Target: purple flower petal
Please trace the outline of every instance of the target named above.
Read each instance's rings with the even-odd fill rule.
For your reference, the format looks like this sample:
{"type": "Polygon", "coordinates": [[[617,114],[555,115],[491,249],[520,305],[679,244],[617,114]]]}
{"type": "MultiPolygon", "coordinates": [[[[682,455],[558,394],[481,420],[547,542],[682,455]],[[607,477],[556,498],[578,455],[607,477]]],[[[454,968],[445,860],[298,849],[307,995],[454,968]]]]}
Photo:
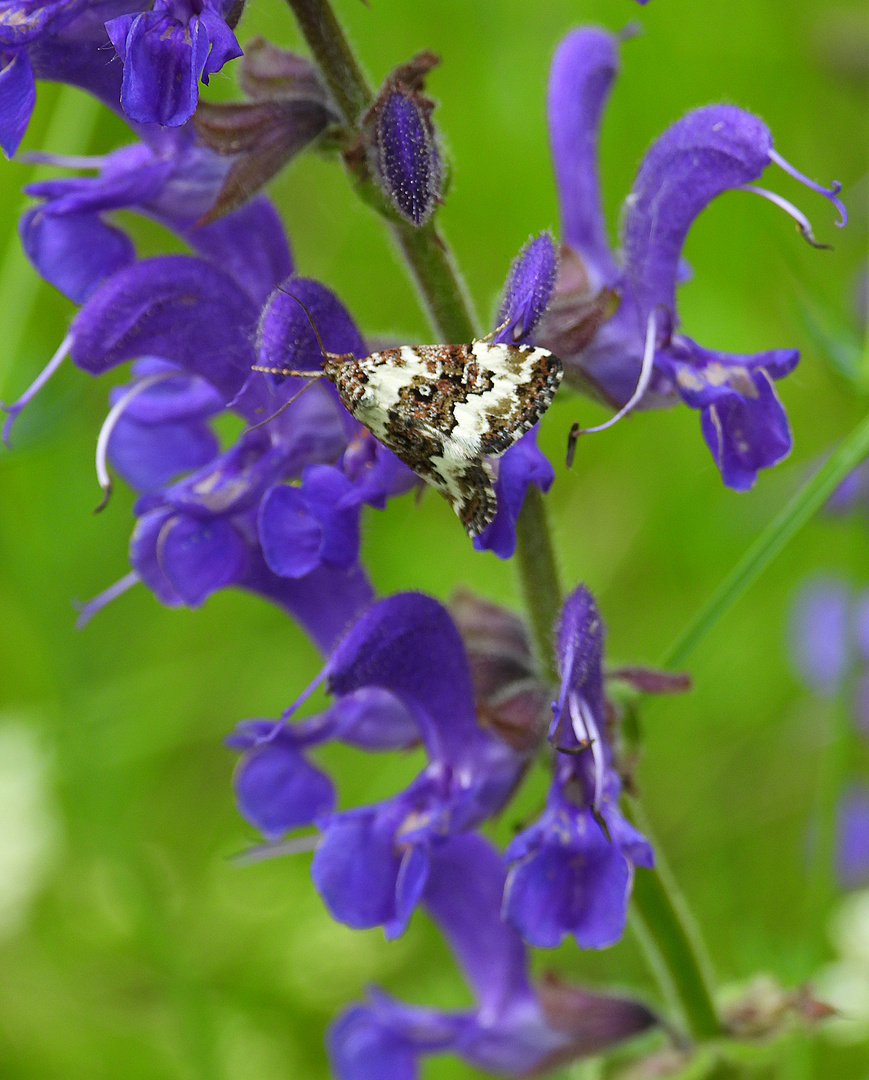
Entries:
{"type": "Polygon", "coordinates": [[[140,491],[152,491],[162,487],[182,474],[205,465],[219,453],[219,441],[206,423],[200,421],[165,423],[158,425],[142,424],[126,414],[116,424],[109,439],[108,454],[114,468],[134,488],[140,491]]]}
{"type": "Polygon", "coordinates": [[[814,581],[803,587],[795,604],[791,619],[790,649],[793,662],[800,677],[814,690],[830,695],[837,691],[850,666],[850,647],[848,627],[851,593],[845,582],[836,578],[822,578],[814,581]]]}
{"type": "Polygon", "coordinates": [[[162,570],[171,585],[188,606],[197,607],[212,593],[228,585],[238,583],[244,572],[246,561],[246,551],[244,543],[230,523],[223,519],[197,520],[182,513],[169,519],[160,531],[157,555],[162,570]]]}
{"type": "Polygon", "coordinates": [[[175,362],[190,373],[204,376],[228,401],[238,394],[255,360],[250,343],[257,316],[256,306],[230,277],[206,261],[185,256],[163,256],[138,262],[109,277],[79,311],[72,323],[72,357],[79,366],[95,375],[125,361],[149,354],[175,362]]]}
{"type": "Polygon", "coordinates": [[[19,224],[19,232],[25,253],[40,275],[76,303],[84,303],[106,277],[135,262],[134,244],[124,232],[101,221],[96,214],[55,215],[46,213],[40,208],[32,208],[23,215],[19,224]]]}
{"type": "Polygon", "coordinates": [[[836,868],[840,882],[846,888],[855,888],[864,884],[869,878],[869,791],[864,787],[852,787],[843,796],[838,809],[837,824],[836,868]]]}
{"type": "Polygon", "coordinates": [[[656,306],[675,311],[675,291],[682,248],[689,228],[697,216],[715,196],[759,178],[768,163],[773,138],[763,121],[732,105],[714,105],[694,110],[680,119],[656,140],[644,158],[628,200],[621,233],[626,275],[638,304],[641,327],[656,306]]]}
{"type": "Polygon", "coordinates": [[[318,817],[331,812],[334,806],[335,796],[332,782],[326,774],[308,763],[291,738],[281,730],[271,740],[260,743],[242,757],[235,772],[233,784],[240,813],[269,840],[276,840],[291,829],[310,824],[318,817]]]}
{"type": "Polygon", "coordinates": [[[0,51],[0,142],[0,147],[7,158],[12,158],[16,152],[27,128],[36,100],[36,93],[33,72],[27,56],[24,52],[18,52],[10,56],[0,51]]]}
{"type": "Polygon", "coordinates": [[[412,709],[431,759],[446,756],[461,759],[463,748],[479,737],[473,706],[473,689],[461,639],[446,610],[435,601],[420,594],[405,593],[379,601],[357,622],[332,655],[328,665],[330,690],[337,694],[346,694],[367,685],[377,685],[392,692],[412,709]]]}
{"type": "Polygon", "coordinates": [[[594,27],[584,27],[569,33],[557,48],[550,70],[548,94],[548,112],[551,147],[558,191],[564,241],[581,255],[593,291],[613,280],[617,273],[606,236],[600,195],[597,162],[598,129],[602,112],[619,65],[615,37],[594,27]]]}
{"type": "Polygon", "coordinates": [[[293,274],[293,262],[281,219],[271,202],[263,196],[259,196],[236,210],[207,225],[190,229],[185,236],[199,253],[213,261],[233,277],[246,290],[257,305],[263,306],[277,285],[293,274]]]}
{"type": "Polygon", "coordinates": [[[555,477],[554,468],[536,444],[537,427],[527,433],[498,459],[498,475],[495,487],[497,498],[497,510],[495,518],[473,541],[475,550],[492,550],[499,558],[508,559],[514,554],[516,543],[516,523],[529,486],[533,484],[544,493],[548,491],[555,477]]]}

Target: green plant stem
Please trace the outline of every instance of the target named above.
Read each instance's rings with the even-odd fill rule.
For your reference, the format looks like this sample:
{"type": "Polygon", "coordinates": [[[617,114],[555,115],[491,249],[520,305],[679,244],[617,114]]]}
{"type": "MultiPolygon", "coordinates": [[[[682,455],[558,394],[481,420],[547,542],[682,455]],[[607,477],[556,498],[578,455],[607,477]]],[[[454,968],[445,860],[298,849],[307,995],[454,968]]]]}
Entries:
{"type": "MultiPolygon", "coordinates": [[[[432,221],[419,228],[398,218],[370,183],[366,187],[367,200],[385,219],[410,271],[439,339],[445,343],[460,344],[470,342],[475,336],[474,321],[470,305],[447,244],[432,221]]],[[[349,129],[354,133],[374,99],[374,94],[327,0],[287,0],[316,63],[349,129]]]]}
{"type": "Polygon", "coordinates": [[[714,1004],[710,964],[701,938],[658,844],[653,842],[649,826],[636,800],[625,805],[631,819],[653,844],[656,854],[656,865],[653,871],[637,869],[633,886],[631,916],[633,925],[647,958],[670,1005],[680,1016],[690,1037],[697,1042],[721,1036],[722,1028],[714,1004]]]}
{"type": "Polygon", "coordinates": [[[869,454],[869,417],[865,417],[761,534],[662,658],[661,667],[679,668],[697,645],[825,502],[849,472],[869,454]]]}
{"type": "Polygon", "coordinates": [[[560,612],[562,597],[556,561],[543,496],[533,485],[528,488],[516,525],[516,556],[524,605],[530,619],[532,635],[538,660],[554,686],[559,681],[553,646],[555,626],[560,612]]]}
{"type": "MultiPolygon", "coordinates": [[[[671,990],[692,1036],[699,1040],[721,1033],[699,953],[682,912],[682,904],[668,877],[658,871],[644,871],[637,878],[635,906],[650,943],[651,961],[666,988],[671,990]]],[[[517,524],[517,559],[522,591],[539,660],[555,684],[558,678],[553,646],[553,631],[560,611],[562,598],[554,552],[542,494],[532,486],[527,493],[517,524]]],[[[470,342],[474,335],[472,316],[450,252],[432,224],[419,229],[390,217],[381,209],[411,270],[441,341],[452,343],[470,342]]],[[[326,0],[288,0],[314,57],[348,125],[355,128],[373,98],[358,64],[326,0]]]]}
{"type": "Polygon", "coordinates": [[[294,14],[300,29],[347,125],[354,129],[373,101],[373,93],[351,48],[329,4],[323,0],[286,0],[294,14]]]}

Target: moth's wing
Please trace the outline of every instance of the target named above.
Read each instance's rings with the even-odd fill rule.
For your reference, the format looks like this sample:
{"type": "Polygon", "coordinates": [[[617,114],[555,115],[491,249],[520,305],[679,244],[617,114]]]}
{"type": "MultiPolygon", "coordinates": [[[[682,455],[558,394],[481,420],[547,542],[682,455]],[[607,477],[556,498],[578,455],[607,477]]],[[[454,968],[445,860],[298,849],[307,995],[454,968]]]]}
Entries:
{"type": "Polygon", "coordinates": [[[458,515],[467,533],[472,539],[484,531],[494,518],[497,510],[497,498],[494,487],[495,476],[491,464],[484,458],[460,460],[447,457],[433,460],[430,474],[425,478],[442,493],[458,515]]]}
{"type": "Polygon", "coordinates": [[[479,454],[497,455],[503,453],[536,424],[549,407],[560,384],[563,372],[560,360],[547,350],[525,346],[497,345],[476,342],[467,348],[466,377],[467,393],[455,403],[453,411],[454,423],[448,437],[456,445],[446,449],[460,456],[474,450],[479,454]]]}
{"type": "Polygon", "coordinates": [[[446,498],[460,519],[468,535],[472,538],[480,534],[493,519],[497,509],[497,498],[494,487],[495,475],[491,464],[481,456],[471,457],[455,454],[449,443],[437,429],[418,417],[408,420],[399,415],[392,414],[382,439],[392,452],[446,498]]]}

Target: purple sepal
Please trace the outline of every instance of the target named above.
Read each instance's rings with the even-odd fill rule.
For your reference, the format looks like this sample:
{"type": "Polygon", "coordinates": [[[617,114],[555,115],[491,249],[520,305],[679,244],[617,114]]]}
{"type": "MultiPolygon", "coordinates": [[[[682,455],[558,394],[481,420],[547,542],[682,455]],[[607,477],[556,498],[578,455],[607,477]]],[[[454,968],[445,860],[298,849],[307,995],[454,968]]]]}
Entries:
{"type": "Polygon", "coordinates": [[[479,536],[474,538],[473,545],[476,550],[492,550],[499,558],[508,559],[514,554],[516,543],[516,523],[529,486],[533,484],[542,492],[547,492],[554,480],[555,474],[551,464],[536,444],[537,427],[527,433],[498,459],[498,474],[495,486],[497,498],[497,511],[494,519],[479,536]]]}
{"type": "Polygon", "coordinates": [[[513,262],[505,285],[496,325],[509,324],[496,336],[497,341],[513,344],[517,344],[530,341],[534,330],[546,308],[555,284],[557,265],[556,251],[550,233],[543,233],[536,238],[529,240],[513,262]]]}
{"type": "Polygon", "coordinates": [[[36,100],[36,92],[33,72],[27,56],[24,52],[15,52],[11,57],[0,49],[0,62],[3,66],[0,70],[0,147],[7,158],[11,159],[16,152],[27,128],[36,100]]]}
{"type": "Polygon", "coordinates": [[[296,578],[308,573],[322,562],[347,568],[357,560],[359,549],[359,505],[353,498],[353,485],[339,469],[325,465],[310,465],[304,469],[300,487],[274,486],[266,492],[259,511],[258,529],[265,559],[272,570],[280,576],[296,578]]]}
{"type": "Polygon", "coordinates": [[[208,0],[202,5],[182,1],[157,0],[153,10],[136,15],[123,15],[106,23],[106,30],[122,61],[124,70],[121,98],[122,109],[133,121],[174,127],[183,124],[194,112],[198,98],[198,80],[207,84],[209,74],[216,72],[228,60],[243,54],[224,20],[211,8],[208,0]]]}
{"type": "Polygon", "coordinates": [[[255,361],[251,341],[258,313],[253,301],[228,275],[204,260],[183,256],[162,256],[135,263],[108,278],[81,308],[72,323],[72,356],[75,363],[95,376],[127,360],[151,354],[173,361],[192,374],[202,375],[229,401],[243,386],[255,361]]]}
{"type": "Polygon", "coordinates": [[[101,221],[97,214],[53,215],[36,206],[25,212],[19,223],[19,232],[24,252],[42,277],[76,303],[83,304],[105,278],[135,261],[135,247],[125,232],[101,221]]]}
{"type": "Polygon", "coordinates": [[[851,647],[849,628],[851,592],[844,581],[832,577],[815,580],[803,587],[795,604],[791,619],[790,646],[791,657],[798,674],[809,687],[826,695],[833,695],[840,687],[851,665],[851,647]]]}
{"type": "Polygon", "coordinates": [[[869,878],[869,788],[853,786],[844,793],[839,805],[837,817],[836,871],[842,886],[849,889],[863,886],[869,878]]]}
{"type": "Polygon", "coordinates": [[[616,37],[593,26],[571,31],[558,46],[550,70],[548,93],[548,114],[551,151],[555,170],[564,241],[581,256],[593,291],[613,280],[617,273],[606,236],[599,185],[597,158],[598,131],[602,112],[619,66],[616,37]]]}
{"type": "Polygon", "coordinates": [[[331,812],[335,802],[334,788],[328,776],[306,761],[291,726],[263,722],[264,729],[240,759],[234,775],[233,786],[240,813],[269,840],[274,841],[291,829],[311,824],[321,815],[331,812]]]}

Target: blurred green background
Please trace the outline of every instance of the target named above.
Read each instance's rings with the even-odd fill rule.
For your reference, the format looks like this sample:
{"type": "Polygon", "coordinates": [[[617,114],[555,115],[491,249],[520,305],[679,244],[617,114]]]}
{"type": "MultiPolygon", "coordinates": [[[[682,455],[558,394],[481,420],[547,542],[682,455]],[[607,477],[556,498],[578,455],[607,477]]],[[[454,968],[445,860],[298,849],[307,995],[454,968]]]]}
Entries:
{"type": "MultiPolygon", "coordinates": [[[[434,929],[420,913],[399,943],[332,924],[313,891],[305,855],[240,867],[229,858],[256,840],[234,808],[230,785],[233,757],[220,740],[241,717],[278,715],[319,668],[315,650],[282,614],[248,595],[221,593],[197,611],[166,611],[140,586],[75,632],[72,599],[87,599],[126,573],[132,497],[121,489],[100,517],[92,458],[110,384],[64,369],[17,422],[12,449],[0,457],[0,1078],[284,1080],[327,1076],[322,1034],[330,1016],[373,981],[420,1004],[464,1005],[469,994],[434,929]]],[[[744,350],[800,345],[803,362],[779,388],[795,430],[793,457],[741,496],[723,488],[690,409],[644,414],[581,444],[572,473],[562,466],[565,430],[605,417],[598,407],[564,393],[543,422],[542,444],[558,467],[549,505],[566,586],[584,580],[600,599],[612,661],[654,662],[814,465],[862,416],[867,402],[834,365],[862,362],[855,296],[866,253],[869,18],[865,4],[802,0],[655,0],[645,9],[623,0],[476,3],[336,0],[336,9],[374,82],[422,47],[443,56],[429,83],[453,166],[453,185],[440,217],[482,321],[488,326],[510,261],[529,234],[558,225],[543,109],[548,60],[562,34],[585,20],[615,29],[636,18],[644,32],[627,43],[601,140],[607,218],[613,228],[643,150],[665,126],[694,105],[727,99],[765,117],[782,154],[818,181],[841,180],[852,223],[839,232],[829,205],[773,169],[765,180],[804,209],[834,252],[811,250],[774,206],[739,192],[714,202],[692,231],[686,252],[695,276],[679,294],[684,327],[704,345],[744,350]]],[[[865,520],[812,522],[690,658],[693,694],[645,704],[639,785],[651,821],[705,938],[721,985],[734,986],[763,971],[794,987],[836,961],[840,902],[805,836],[845,776],[869,771],[869,757],[833,704],[808,696],[789,669],[785,645],[788,611],[800,580],[821,568],[862,585],[869,579],[865,520]]],[[[336,163],[309,155],[293,164],[271,189],[285,216],[299,269],[337,289],[368,334],[427,342],[432,334],[380,223],[357,201],[336,163]]],[[[472,550],[445,501],[431,495],[398,500],[365,520],[365,557],[379,591],[419,588],[441,598],[463,583],[500,602],[519,605],[512,565],[472,550]]],[[[13,162],[0,170],[0,397],[12,401],[54,352],[73,313],[73,306],[37,279],[18,251],[15,226],[34,167],[13,162]]],[[[126,139],[125,129],[75,92],[43,85],[25,148],[100,154],[126,139]]],[[[784,1078],[869,1077],[868,1024],[841,1035],[797,1032],[771,1049],[765,1075],[784,1078]]],[[[613,950],[582,954],[572,943],[534,962],[593,985],[630,988],[658,1003],[659,990],[631,933],[613,950]]],[[[396,791],[419,768],[419,757],[373,757],[331,747],[321,757],[339,777],[343,805],[372,801],[396,791]]],[[[239,33],[300,47],[291,15],[277,0],[251,0],[239,33]]],[[[452,1060],[427,1064],[427,1077],[477,1076],[452,1060]]],[[[543,798],[539,775],[501,831],[543,798]]],[[[233,96],[232,68],[213,79],[209,98],[233,96]]],[[[164,250],[166,237],[137,228],[144,252],[164,250]]],[[[582,1065],[571,1077],[597,1077],[597,1066],[582,1065]]]]}

